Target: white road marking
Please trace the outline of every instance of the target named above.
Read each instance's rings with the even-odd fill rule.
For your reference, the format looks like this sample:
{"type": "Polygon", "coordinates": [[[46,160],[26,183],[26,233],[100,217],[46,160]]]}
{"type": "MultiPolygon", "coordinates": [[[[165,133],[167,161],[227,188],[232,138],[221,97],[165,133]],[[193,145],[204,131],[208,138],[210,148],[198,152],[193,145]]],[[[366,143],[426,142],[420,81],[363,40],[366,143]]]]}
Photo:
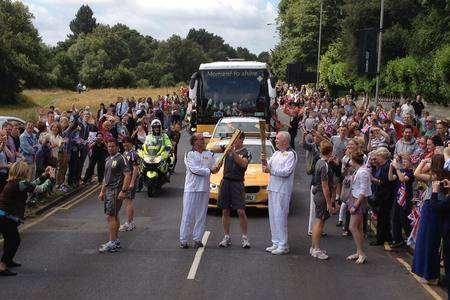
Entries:
{"type": "Polygon", "coordinates": [[[202,247],[198,248],[196,253],[194,259],[187,277],[188,280],[194,280],[195,278],[198,267],[201,261],[202,256],[206,246],[210,233],[210,231],[205,231],[202,240],[202,244],[203,242],[204,247],[202,247]]]}

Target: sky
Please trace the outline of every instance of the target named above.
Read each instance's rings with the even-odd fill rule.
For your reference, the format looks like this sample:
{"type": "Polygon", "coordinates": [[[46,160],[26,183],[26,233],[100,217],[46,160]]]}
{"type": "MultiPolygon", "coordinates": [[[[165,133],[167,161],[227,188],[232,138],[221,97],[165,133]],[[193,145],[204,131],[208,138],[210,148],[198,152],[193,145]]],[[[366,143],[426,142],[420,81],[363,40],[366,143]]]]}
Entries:
{"type": "Polygon", "coordinates": [[[224,38],[225,42],[234,47],[240,46],[245,47],[255,54],[273,49],[278,40],[275,26],[270,24],[274,23],[277,16],[277,8],[279,0],[97,0],[87,1],[65,0],[27,0],[22,2],[28,5],[35,18],[33,22],[39,31],[43,41],[47,44],[54,45],[59,41],[63,41],[70,32],[69,25],[81,5],[86,4],[90,6],[98,22],[111,25],[122,23],[138,31],[142,34],[151,36],[159,40],[166,39],[175,34],[185,37],[190,28],[204,28],[208,31],[224,38]]]}

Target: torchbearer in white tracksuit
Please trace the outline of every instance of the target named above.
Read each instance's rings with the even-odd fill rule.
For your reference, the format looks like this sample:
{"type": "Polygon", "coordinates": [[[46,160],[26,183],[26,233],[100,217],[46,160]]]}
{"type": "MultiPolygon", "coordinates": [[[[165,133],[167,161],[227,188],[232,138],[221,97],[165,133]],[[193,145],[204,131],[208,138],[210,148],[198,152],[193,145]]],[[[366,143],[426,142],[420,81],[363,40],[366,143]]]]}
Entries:
{"type": "Polygon", "coordinates": [[[193,232],[194,248],[203,247],[202,240],[205,228],[207,210],[209,197],[210,185],[210,174],[218,172],[218,168],[214,163],[213,152],[205,150],[205,141],[201,133],[194,133],[191,137],[192,150],[187,153],[185,157],[186,173],[183,201],[183,211],[180,229],[180,247],[184,249],[189,248],[188,240],[191,234],[191,228],[192,218],[195,222],[193,232]]]}
{"type": "Polygon", "coordinates": [[[272,238],[272,246],[268,247],[266,251],[276,255],[280,255],[289,253],[288,238],[288,231],[287,220],[293,187],[294,173],[297,160],[297,155],[294,150],[290,149],[290,134],[287,132],[279,132],[276,137],[276,146],[278,150],[272,156],[268,162],[262,154],[263,171],[270,174],[268,189],[269,220],[272,238]]]}

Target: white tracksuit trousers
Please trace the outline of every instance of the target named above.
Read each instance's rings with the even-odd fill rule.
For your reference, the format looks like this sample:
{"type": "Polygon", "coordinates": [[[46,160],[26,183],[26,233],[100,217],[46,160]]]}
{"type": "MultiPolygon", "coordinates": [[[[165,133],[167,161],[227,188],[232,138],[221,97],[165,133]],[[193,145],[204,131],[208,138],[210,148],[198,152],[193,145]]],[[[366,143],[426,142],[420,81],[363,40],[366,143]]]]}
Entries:
{"type": "Polygon", "coordinates": [[[187,243],[191,234],[191,227],[192,219],[194,219],[195,223],[193,231],[193,241],[201,241],[205,230],[206,218],[208,206],[209,196],[209,192],[185,192],[183,198],[183,211],[181,223],[180,228],[180,243],[187,243]]]}
{"type": "Polygon", "coordinates": [[[290,194],[269,191],[269,199],[268,203],[269,211],[269,220],[273,245],[276,245],[280,249],[288,249],[288,221],[289,207],[291,196],[290,194]]]}
{"type": "Polygon", "coordinates": [[[308,232],[312,232],[312,230],[315,220],[315,204],[313,198],[313,194],[312,192],[313,186],[311,186],[310,191],[310,210],[308,226],[308,232]]]}

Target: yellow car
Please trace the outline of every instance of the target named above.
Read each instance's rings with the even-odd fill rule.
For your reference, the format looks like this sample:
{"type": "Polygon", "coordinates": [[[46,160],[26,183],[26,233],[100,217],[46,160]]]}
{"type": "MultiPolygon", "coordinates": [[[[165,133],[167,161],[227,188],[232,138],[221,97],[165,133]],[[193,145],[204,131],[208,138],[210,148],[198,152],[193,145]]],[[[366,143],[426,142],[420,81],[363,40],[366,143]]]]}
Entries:
{"type": "MultiPolygon", "coordinates": [[[[244,141],[244,147],[248,150],[251,155],[251,160],[246,171],[244,179],[245,191],[245,197],[246,207],[251,207],[267,209],[268,207],[268,195],[267,188],[269,181],[269,173],[262,173],[262,166],[260,157],[261,151],[261,139],[247,138],[244,141]]],[[[220,183],[223,177],[223,166],[217,174],[212,174],[210,180],[210,191],[209,208],[217,208],[217,202],[220,183]]],[[[275,149],[271,141],[267,139],[266,144],[266,149],[267,157],[270,158],[275,151],[275,149]]],[[[221,140],[213,144],[220,145],[227,145],[230,140],[221,140]]],[[[223,154],[213,154],[217,162],[223,154]]]]}

